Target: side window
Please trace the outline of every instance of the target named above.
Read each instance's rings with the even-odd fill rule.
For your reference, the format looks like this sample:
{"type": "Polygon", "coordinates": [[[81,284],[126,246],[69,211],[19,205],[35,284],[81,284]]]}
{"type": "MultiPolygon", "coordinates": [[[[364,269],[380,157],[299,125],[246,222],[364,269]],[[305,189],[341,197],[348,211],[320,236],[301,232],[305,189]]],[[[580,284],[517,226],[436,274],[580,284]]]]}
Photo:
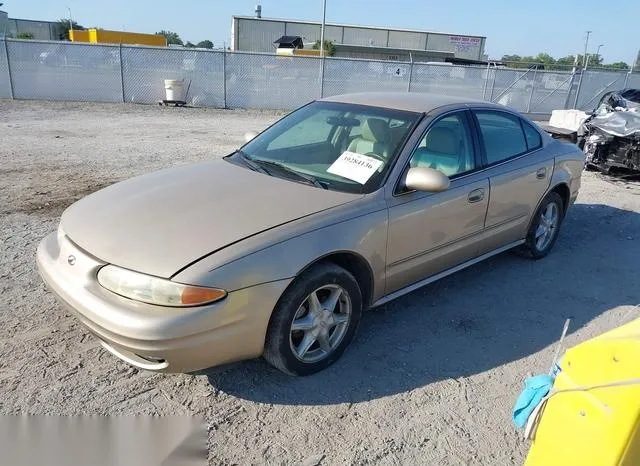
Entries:
{"type": "Polygon", "coordinates": [[[528,148],[530,150],[539,149],[542,145],[542,140],[540,135],[537,130],[530,125],[530,124],[523,120],[521,120],[528,148]]]}
{"type": "Polygon", "coordinates": [[[462,113],[457,113],[445,117],[435,122],[422,139],[415,150],[410,160],[410,167],[425,167],[437,169],[450,177],[475,169],[475,162],[473,148],[466,121],[462,113]]]}
{"type": "Polygon", "coordinates": [[[507,113],[494,111],[476,111],[475,114],[479,124],[486,153],[487,161],[489,165],[497,163],[527,152],[527,143],[520,122],[520,118],[507,113]]]}
{"type": "Polygon", "coordinates": [[[277,137],[267,146],[267,150],[273,150],[317,143],[326,142],[330,135],[333,125],[327,122],[327,118],[331,116],[336,116],[336,111],[330,110],[319,111],[314,115],[301,121],[282,133],[277,137]]]}

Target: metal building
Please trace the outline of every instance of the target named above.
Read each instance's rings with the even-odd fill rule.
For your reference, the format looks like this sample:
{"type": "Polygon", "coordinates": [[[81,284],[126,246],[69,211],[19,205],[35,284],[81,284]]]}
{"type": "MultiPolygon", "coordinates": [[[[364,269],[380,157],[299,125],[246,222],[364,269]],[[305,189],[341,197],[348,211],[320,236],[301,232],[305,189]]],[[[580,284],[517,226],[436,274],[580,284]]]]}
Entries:
{"type": "MultiPolygon", "coordinates": [[[[443,61],[448,58],[455,58],[471,60],[483,60],[486,37],[389,28],[327,23],[325,27],[325,39],[333,42],[336,49],[335,57],[342,57],[408,61],[443,61]]],[[[231,50],[257,52],[275,52],[274,41],[283,36],[300,36],[303,40],[305,49],[310,47],[321,38],[321,22],[263,18],[259,16],[232,16],[231,50]]]]}
{"type": "Polygon", "coordinates": [[[35,40],[59,40],[63,31],[58,23],[54,22],[33,20],[9,18],[6,12],[0,10],[0,37],[16,37],[21,33],[30,33],[35,40]]]}

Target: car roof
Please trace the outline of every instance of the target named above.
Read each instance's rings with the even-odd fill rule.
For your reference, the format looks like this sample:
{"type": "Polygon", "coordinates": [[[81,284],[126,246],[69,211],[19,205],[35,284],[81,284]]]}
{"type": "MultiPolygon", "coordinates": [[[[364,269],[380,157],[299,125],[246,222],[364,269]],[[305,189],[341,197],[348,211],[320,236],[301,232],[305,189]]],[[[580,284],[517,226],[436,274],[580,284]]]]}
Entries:
{"type": "Polygon", "coordinates": [[[415,112],[427,113],[439,107],[450,105],[458,105],[462,107],[466,105],[478,105],[493,107],[500,109],[505,109],[505,107],[482,100],[438,94],[429,93],[405,92],[363,92],[361,93],[352,93],[333,96],[321,99],[321,101],[346,103],[373,106],[415,112]]]}

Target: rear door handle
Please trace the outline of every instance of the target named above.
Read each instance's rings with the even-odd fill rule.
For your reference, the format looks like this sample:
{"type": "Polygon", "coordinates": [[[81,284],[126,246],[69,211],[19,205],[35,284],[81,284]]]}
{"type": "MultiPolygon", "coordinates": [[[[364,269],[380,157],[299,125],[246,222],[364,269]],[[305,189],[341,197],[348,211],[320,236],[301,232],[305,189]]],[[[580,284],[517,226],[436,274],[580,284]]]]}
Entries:
{"type": "Polygon", "coordinates": [[[538,179],[542,179],[546,178],[547,169],[544,167],[539,169],[538,169],[536,173],[536,178],[538,179]]]}
{"type": "Polygon", "coordinates": [[[480,188],[474,190],[469,193],[468,198],[468,202],[471,203],[475,203],[480,201],[484,199],[484,189],[480,188]]]}

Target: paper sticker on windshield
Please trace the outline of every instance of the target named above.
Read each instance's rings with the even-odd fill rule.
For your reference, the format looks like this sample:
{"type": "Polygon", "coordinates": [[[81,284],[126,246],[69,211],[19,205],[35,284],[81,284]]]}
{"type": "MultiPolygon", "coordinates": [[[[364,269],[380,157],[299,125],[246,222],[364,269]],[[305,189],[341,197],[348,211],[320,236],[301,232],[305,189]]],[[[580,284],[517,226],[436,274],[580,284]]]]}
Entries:
{"type": "Polygon", "coordinates": [[[383,163],[381,160],[352,152],[346,151],[327,169],[327,172],[333,174],[355,181],[360,184],[364,185],[379,168],[383,163]]]}

